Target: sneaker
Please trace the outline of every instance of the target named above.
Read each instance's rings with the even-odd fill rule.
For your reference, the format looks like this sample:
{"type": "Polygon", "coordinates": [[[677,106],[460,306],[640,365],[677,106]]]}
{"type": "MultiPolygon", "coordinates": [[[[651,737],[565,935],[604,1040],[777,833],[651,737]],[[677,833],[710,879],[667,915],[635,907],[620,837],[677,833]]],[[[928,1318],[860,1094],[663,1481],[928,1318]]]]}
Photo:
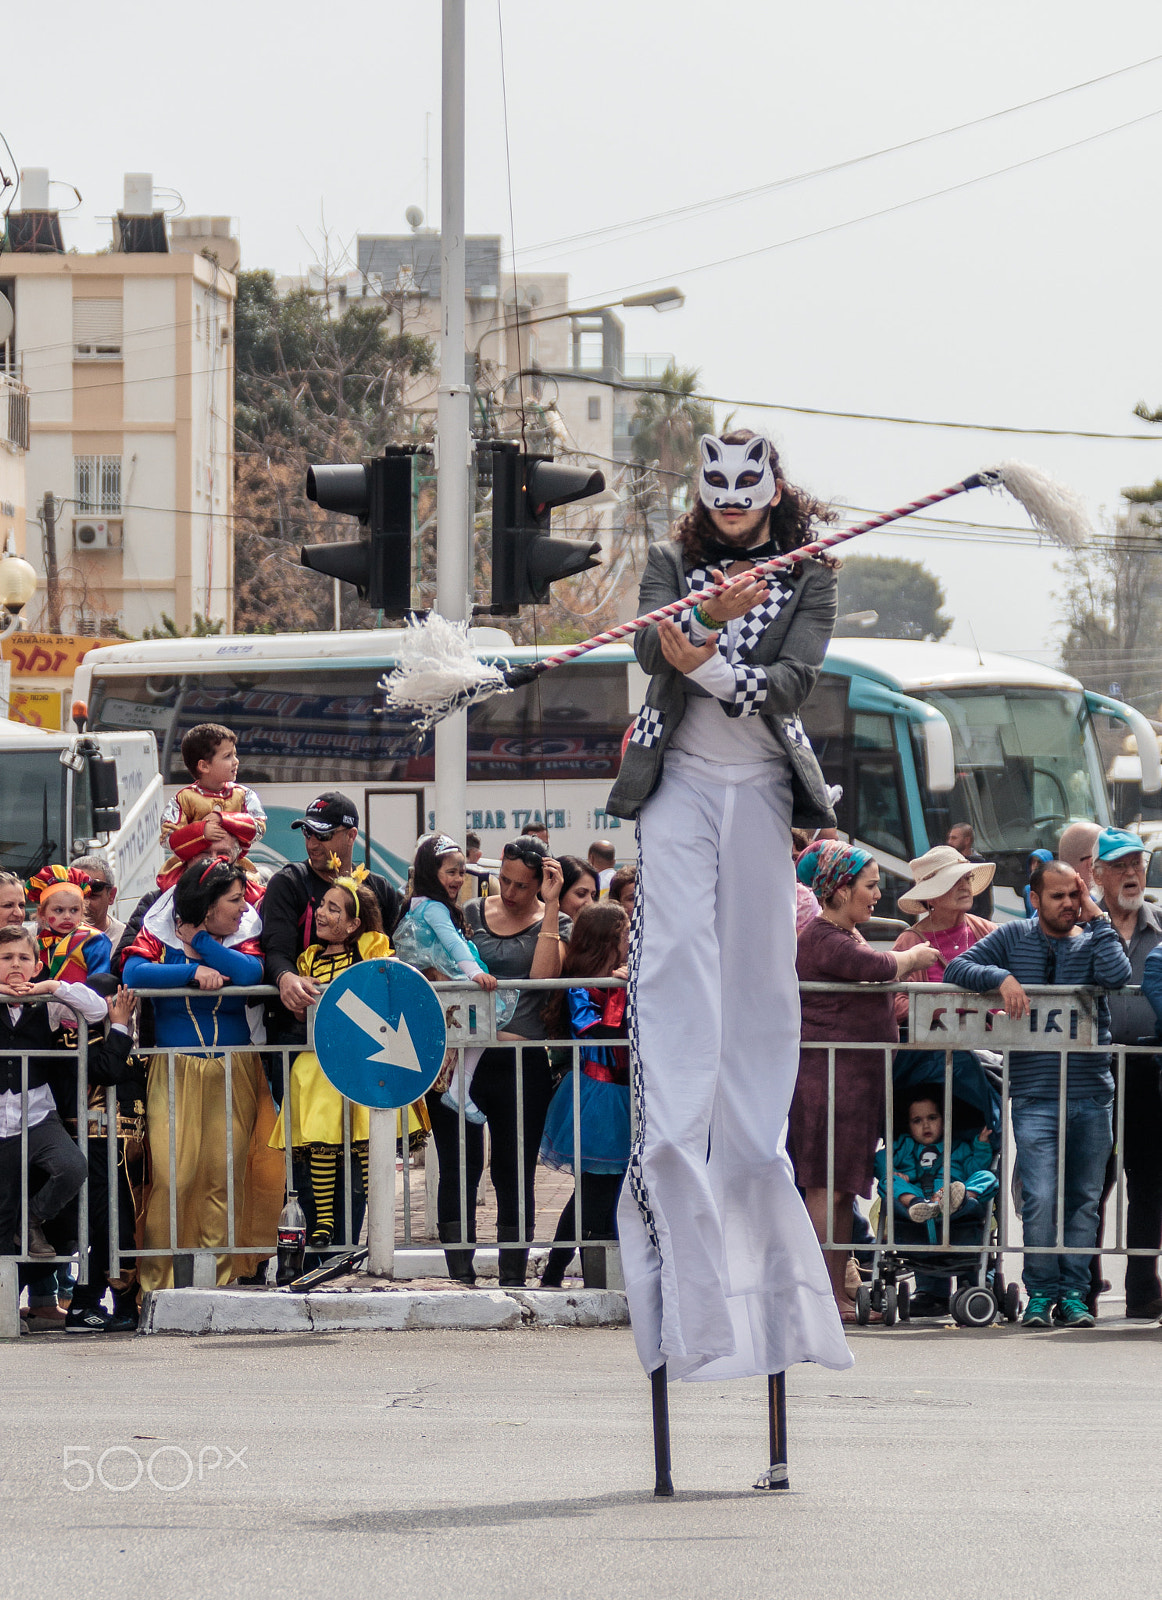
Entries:
{"type": "Polygon", "coordinates": [[[1064,1327],[1094,1327],[1095,1318],[1084,1297],[1080,1294],[1060,1295],[1056,1309],[1060,1321],[1064,1327]]]}
{"type": "Polygon", "coordinates": [[[80,1333],[108,1333],[137,1331],[138,1317],[135,1311],[117,1310],[110,1312],[99,1306],[71,1308],[65,1317],[65,1332],[80,1333]]]}
{"type": "Polygon", "coordinates": [[[939,1213],[941,1208],[938,1204],[932,1201],[921,1201],[913,1204],[908,1210],[908,1216],[913,1222],[923,1223],[928,1221],[939,1213]]]}
{"type": "Polygon", "coordinates": [[[1022,1326],[1041,1328],[1051,1328],[1053,1324],[1052,1313],[1053,1301],[1051,1296],[1041,1295],[1032,1295],[1029,1300],[1022,1318],[1022,1326]]]}
{"type": "Polygon", "coordinates": [[[949,1193],[950,1212],[955,1213],[963,1206],[966,1194],[966,1186],[961,1182],[955,1181],[950,1184],[949,1193]]]}

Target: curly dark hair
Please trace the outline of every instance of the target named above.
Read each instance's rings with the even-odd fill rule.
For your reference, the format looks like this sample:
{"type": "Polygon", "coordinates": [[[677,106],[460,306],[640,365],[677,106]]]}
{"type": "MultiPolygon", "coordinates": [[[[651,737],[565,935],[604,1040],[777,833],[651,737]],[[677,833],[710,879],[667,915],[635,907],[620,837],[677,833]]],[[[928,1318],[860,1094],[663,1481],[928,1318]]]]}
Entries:
{"type": "MultiPolygon", "coordinates": [[[[770,531],[777,548],[784,553],[793,550],[810,541],[812,524],[836,521],[836,514],[829,506],[813,497],[808,492],[789,483],[782,475],[779,457],[772,443],[770,450],[771,469],[781,492],[779,501],[770,508],[770,531]]],[[[693,507],[682,515],[673,526],[672,537],[681,546],[686,568],[708,565],[707,544],[721,543],[722,535],[714,524],[710,513],[698,497],[693,507]]],[[[757,436],[752,429],[735,429],[722,436],[723,442],[733,445],[746,443],[757,436]]],[[[830,565],[835,558],[821,557],[830,565]]]]}

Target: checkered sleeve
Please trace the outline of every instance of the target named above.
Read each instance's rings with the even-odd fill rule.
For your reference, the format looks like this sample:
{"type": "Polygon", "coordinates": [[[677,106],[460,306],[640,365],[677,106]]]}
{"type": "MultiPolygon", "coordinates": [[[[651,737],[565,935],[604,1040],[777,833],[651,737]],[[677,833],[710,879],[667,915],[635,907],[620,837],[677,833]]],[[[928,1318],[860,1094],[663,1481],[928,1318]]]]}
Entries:
{"type": "Polygon", "coordinates": [[[766,700],[769,688],[769,682],[765,670],[742,663],[731,663],[736,685],[733,702],[725,704],[726,714],[731,717],[752,716],[760,711],[766,700]]]}

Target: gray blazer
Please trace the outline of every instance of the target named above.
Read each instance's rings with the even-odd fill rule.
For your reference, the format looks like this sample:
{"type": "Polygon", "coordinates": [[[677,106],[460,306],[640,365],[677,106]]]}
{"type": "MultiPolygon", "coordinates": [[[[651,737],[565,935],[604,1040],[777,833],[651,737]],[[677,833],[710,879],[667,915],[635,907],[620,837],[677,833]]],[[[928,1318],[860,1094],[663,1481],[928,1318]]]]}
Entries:
{"type": "MultiPolygon", "coordinates": [[[[810,559],[799,567],[796,576],[780,575],[792,591],[754,645],[741,653],[747,669],[740,669],[740,704],[723,714],[737,714],[746,709],[746,684],[766,686],[766,695],[757,712],[767,722],[791,764],[794,825],[813,829],[836,825],[821,770],[797,714],[817,680],[837,614],[837,585],[834,569],[810,559]]],[[[666,749],[684,715],[688,695],[705,697],[707,693],[671,666],[662,655],[656,623],[634,635],[635,656],[652,679],[606,808],[613,815],[633,819],[661,779],[666,749]]],[[[682,553],[677,543],[667,542],[651,546],[639,593],[639,616],[688,594],[689,584],[682,553]]]]}

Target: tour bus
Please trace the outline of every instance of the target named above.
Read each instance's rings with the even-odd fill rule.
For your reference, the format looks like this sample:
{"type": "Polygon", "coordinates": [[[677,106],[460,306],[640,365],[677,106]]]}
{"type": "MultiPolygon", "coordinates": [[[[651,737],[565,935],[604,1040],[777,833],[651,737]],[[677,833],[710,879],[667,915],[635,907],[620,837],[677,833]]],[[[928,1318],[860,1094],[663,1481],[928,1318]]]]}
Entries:
{"type": "MultiPolygon", "coordinates": [[[[1058,672],[1009,657],[922,642],[835,640],[802,718],[829,782],[844,789],[837,808],[840,832],[870,847],[882,867],[887,913],[908,878],[907,861],[943,839],[951,822],[972,822],[979,854],[997,862],[997,911],[1018,915],[1027,857],[1038,846],[1052,847],[1070,819],[1109,820],[1108,798],[1092,715],[1112,715],[1140,734],[1141,715],[1058,672]]],[[[348,792],[360,807],[369,862],[396,882],[403,882],[416,837],[434,825],[433,740],[385,705],[379,682],[391,668],[400,633],[382,630],[303,635],[218,637],[127,643],[90,651],[76,676],[74,693],[90,731],[152,731],[168,794],[188,780],[179,755],[182,735],[197,722],[222,722],[237,732],[241,780],[257,789],[270,819],[265,838],[249,854],[267,868],[301,856],[301,839],[289,826],[316,794],[331,787],[348,792]]],[[[546,674],[530,686],[475,704],[468,712],[468,806],[464,828],[478,833],[488,858],[529,821],[545,822],[554,852],[584,855],[594,838],[610,838],[623,861],[634,858],[634,827],[604,810],[628,729],[647,684],[628,645],[612,644],[546,674]]],[[[469,634],[480,659],[516,663],[536,659],[536,649],[514,646],[502,630],[480,627],[469,634]]],[[[1149,776],[1162,788],[1162,770],[1149,776]]]]}

